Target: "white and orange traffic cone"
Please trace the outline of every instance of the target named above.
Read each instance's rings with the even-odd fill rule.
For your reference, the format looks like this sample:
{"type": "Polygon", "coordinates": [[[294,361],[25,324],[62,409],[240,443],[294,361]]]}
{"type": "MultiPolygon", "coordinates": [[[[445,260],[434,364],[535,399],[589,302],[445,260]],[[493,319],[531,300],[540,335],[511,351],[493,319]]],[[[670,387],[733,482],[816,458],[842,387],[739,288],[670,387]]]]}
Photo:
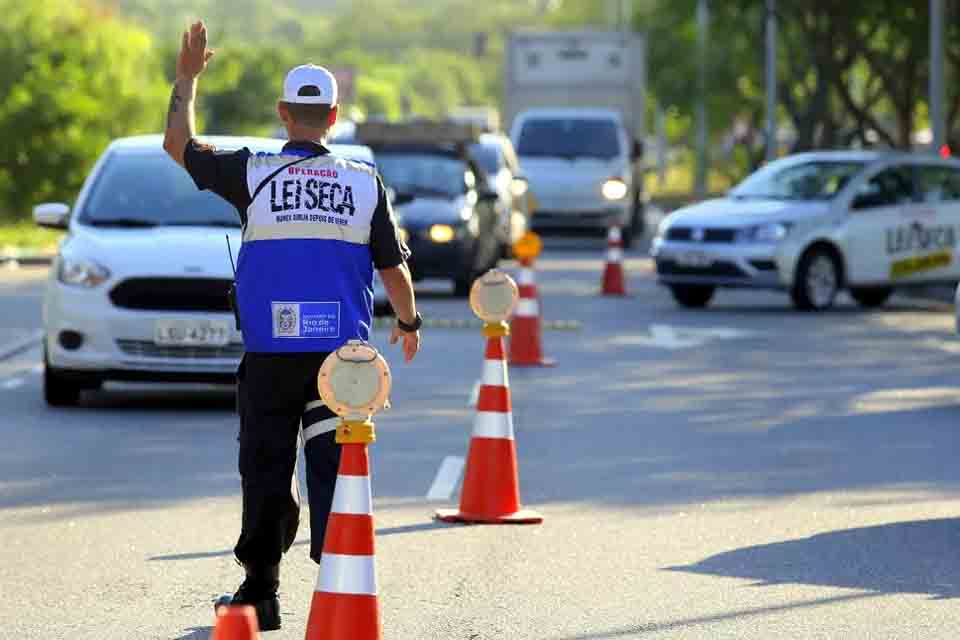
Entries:
{"type": "Polygon", "coordinates": [[[306,640],[381,640],[381,630],[374,554],[374,527],[367,444],[374,441],[373,426],[370,422],[343,422],[337,431],[337,442],[342,444],[340,462],[331,511],[328,521],[317,583],[313,597],[305,636],[306,640]]]}
{"type": "Polygon", "coordinates": [[[617,296],[626,296],[624,273],[622,263],[623,257],[622,233],[619,224],[614,224],[608,230],[608,246],[606,254],[606,262],[603,275],[602,288],[602,295],[617,296]]]}
{"type": "Polygon", "coordinates": [[[521,268],[518,277],[519,299],[511,321],[509,361],[513,366],[556,366],[556,360],[543,356],[540,306],[532,259],[520,259],[521,268]]]}
{"type": "Polygon", "coordinates": [[[259,628],[255,607],[248,605],[228,605],[217,608],[215,627],[211,636],[211,640],[260,640],[259,628]]]}
{"type": "Polygon", "coordinates": [[[459,510],[447,509],[437,510],[435,517],[441,521],[498,524],[540,524],[543,519],[539,513],[521,508],[520,503],[517,461],[507,367],[503,338],[509,334],[509,327],[502,322],[484,326],[484,334],[487,338],[484,366],[473,433],[470,443],[459,510]]]}

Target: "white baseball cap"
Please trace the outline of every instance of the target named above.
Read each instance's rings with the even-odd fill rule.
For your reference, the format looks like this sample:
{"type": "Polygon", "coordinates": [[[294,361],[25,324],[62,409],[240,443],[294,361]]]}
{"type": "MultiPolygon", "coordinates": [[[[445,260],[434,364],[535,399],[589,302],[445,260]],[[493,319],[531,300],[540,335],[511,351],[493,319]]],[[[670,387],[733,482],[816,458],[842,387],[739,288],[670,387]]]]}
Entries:
{"type": "Polygon", "coordinates": [[[336,105],[338,98],[338,87],[337,82],[333,74],[325,68],[314,64],[305,64],[294,68],[288,72],[284,82],[283,101],[291,103],[336,105]]]}

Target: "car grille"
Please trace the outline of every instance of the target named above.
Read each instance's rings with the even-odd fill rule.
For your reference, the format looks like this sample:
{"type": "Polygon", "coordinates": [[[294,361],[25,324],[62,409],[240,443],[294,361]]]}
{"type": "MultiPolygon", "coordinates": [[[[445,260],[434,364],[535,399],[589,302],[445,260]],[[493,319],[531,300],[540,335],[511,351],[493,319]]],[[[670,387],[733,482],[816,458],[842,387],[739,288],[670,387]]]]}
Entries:
{"type": "MultiPolygon", "coordinates": [[[[726,228],[702,228],[703,236],[702,242],[707,243],[734,243],[736,235],[736,229],[726,228]]],[[[667,230],[667,239],[677,241],[694,241],[693,236],[694,229],[689,227],[673,227],[667,230]]]]}
{"type": "Polygon", "coordinates": [[[723,261],[717,261],[710,265],[705,267],[694,267],[678,265],[674,260],[661,260],[657,262],[657,272],[661,275],[690,276],[706,276],[736,278],[745,278],[749,276],[739,268],[736,264],[723,261]]]}
{"type": "Polygon", "coordinates": [[[111,290],[110,299],[117,306],[122,308],[142,310],[184,311],[230,312],[228,293],[231,281],[226,279],[200,278],[131,278],[123,281],[111,290]]]}
{"type": "Polygon", "coordinates": [[[239,359],[244,353],[244,343],[232,343],[222,347],[182,346],[161,346],[149,341],[131,340],[117,340],[118,347],[127,355],[136,357],[174,359],[239,359]]]}

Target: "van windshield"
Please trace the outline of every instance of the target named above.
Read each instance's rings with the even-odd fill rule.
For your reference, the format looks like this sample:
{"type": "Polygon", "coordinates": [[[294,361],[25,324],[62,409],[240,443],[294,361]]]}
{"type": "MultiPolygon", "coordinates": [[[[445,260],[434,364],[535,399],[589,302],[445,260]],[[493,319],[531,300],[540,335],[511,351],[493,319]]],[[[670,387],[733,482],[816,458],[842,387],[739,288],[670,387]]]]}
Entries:
{"type": "Polygon", "coordinates": [[[552,118],[544,119],[526,120],[518,136],[517,153],[521,156],[543,156],[568,158],[587,157],[609,160],[617,157],[620,153],[617,124],[611,120],[578,118],[552,118]]]}

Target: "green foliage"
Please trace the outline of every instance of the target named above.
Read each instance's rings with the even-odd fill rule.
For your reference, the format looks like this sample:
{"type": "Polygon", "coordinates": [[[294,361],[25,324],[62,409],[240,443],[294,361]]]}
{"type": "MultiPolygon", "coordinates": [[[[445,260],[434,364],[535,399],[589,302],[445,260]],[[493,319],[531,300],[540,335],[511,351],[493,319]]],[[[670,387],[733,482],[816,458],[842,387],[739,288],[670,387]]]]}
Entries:
{"type": "Polygon", "coordinates": [[[0,57],[5,63],[0,69],[0,140],[0,212],[23,219],[33,204],[46,200],[68,200],[75,194],[95,158],[113,137],[157,130],[161,121],[165,90],[158,61],[151,55],[151,36],[95,8],[67,0],[49,0],[44,3],[24,3],[17,0],[0,0],[0,57]]]}

